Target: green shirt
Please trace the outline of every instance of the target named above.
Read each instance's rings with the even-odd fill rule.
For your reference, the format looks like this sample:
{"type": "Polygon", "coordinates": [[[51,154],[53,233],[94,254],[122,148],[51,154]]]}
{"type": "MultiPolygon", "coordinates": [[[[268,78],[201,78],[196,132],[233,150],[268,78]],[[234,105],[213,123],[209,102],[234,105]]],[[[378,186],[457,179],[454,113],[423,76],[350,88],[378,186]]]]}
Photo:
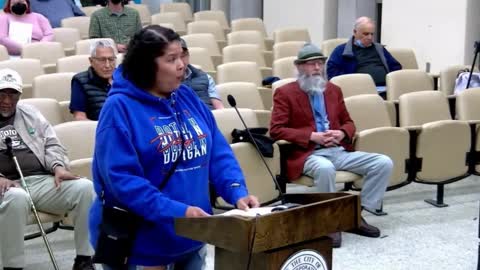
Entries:
{"type": "Polygon", "coordinates": [[[106,7],[94,12],[91,16],[89,35],[90,38],[112,38],[116,44],[122,44],[126,45],[134,34],[134,33],[142,28],[140,17],[137,11],[126,6],[121,13],[114,13],[107,7],[106,7]]]}

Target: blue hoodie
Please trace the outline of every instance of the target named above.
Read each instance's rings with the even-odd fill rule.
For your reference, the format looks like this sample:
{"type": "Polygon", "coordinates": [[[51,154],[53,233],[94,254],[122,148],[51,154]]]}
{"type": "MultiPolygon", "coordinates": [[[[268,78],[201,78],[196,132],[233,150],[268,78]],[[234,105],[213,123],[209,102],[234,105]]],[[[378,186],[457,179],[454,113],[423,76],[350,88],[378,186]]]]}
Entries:
{"type": "MultiPolygon", "coordinates": [[[[175,261],[183,255],[201,248],[202,243],[175,235],[173,218],[184,217],[188,206],[196,206],[212,214],[209,198],[209,181],[213,184],[217,193],[232,204],[248,194],[241,170],[228,143],[218,129],[212,114],[191,89],[183,85],[174,91],[169,98],[159,98],[135,86],[122,75],[122,66],[114,72],[114,82],[106,102],[101,111],[97,129],[93,168],[94,187],[97,194],[101,194],[103,185],[105,188],[104,196],[106,203],[127,209],[144,219],[137,234],[129,264],[148,266],[166,265],[175,261]],[[168,183],[161,192],[157,188],[164,179],[173,162],[180,156],[181,146],[179,134],[183,133],[184,147],[182,159],[168,183]],[[179,114],[175,118],[175,110],[179,114]]],[[[98,197],[92,207],[90,214],[90,230],[92,243],[95,247],[101,221],[102,205],[98,197]]]]}

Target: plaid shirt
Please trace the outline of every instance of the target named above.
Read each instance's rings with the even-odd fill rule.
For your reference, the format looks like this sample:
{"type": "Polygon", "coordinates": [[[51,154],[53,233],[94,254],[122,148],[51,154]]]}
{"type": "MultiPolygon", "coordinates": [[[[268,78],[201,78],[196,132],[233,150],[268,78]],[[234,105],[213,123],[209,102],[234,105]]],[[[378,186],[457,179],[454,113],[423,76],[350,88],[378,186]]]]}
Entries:
{"type": "Polygon", "coordinates": [[[126,6],[121,13],[114,13],[107,7],[106,7],[94,12],[91,16],[89,31],[89,38],[112,38],[116,44],[128,44],[131,37],[133,37],[134,33],[142,28],[139,13],[135,10],[126,6]]]}

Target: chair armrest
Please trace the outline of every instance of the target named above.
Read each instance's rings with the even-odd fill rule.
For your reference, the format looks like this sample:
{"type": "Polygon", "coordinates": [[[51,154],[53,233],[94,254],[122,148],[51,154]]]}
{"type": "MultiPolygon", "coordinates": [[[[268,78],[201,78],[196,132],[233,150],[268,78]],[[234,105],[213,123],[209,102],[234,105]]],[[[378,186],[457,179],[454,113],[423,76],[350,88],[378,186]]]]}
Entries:
{"type": "Polygon", "coordinates": [[[218,65],[224,64],[223,63],[223,56],[221,55],[213,55],[211,56],[212,60],[213,64],[214,64],[214,68],[216,69],[218,65]]]}
{"type": "Polygon", "coordinates": [[[273,72],[271,67],[260,67],[261,75],[262,75],[262,79],[267,77],[271,77],[272,76],[272,72],[273,72]]]}
{"type": "Polygon", "coordinates": [[[276,143],[280,146],[287,145],[291,145],[292,143],[286,140],[279,140],[274,143],[276,143]]]}
{"type": "Polygon", "coordinates": [[[272,108],[273,104],[273,91],[271,88],[261,87],[257,87],[258,91],[260,95],[265,109],[269,109],[272,108]]]}
{"type": "Polygon", "coordinates": [[[271,51],[263,51],[263,53],[265,61],[267,67],[272,67],[273,63],[273,52],[271,51]]]}
{"type": "Polygon", "coordinates": [[[260,127],[265,127],[269,128],[271,117],[271,111],[267,110],[254,110],[254,111],[256,114],[258,122],[260,127]]]}

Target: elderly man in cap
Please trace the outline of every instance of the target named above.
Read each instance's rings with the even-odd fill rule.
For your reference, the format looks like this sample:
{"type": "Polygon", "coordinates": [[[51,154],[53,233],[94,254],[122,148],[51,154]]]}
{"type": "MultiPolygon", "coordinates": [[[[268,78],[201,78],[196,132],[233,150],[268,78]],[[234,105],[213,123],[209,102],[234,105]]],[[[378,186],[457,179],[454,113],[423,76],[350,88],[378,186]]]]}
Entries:
{"type": "Polygon", "coordinates": [[[16,169],[15,164],[7,153],[5,140],[8,136],[12,141],[13,151],[17,158],[37,209],[52,214],[63,215],[68,212],[73,219],[75,230],[74,235],[77,255],[72,270],[86,270],[94,269],[91,259],[93,252],[88,240],[88,213],[94,197],[92,181],[79,177],[68,171],[69,162],[65,150],[58,140],[52,127],[42,115],[33,107],[23,104],[17,104],[22,92],[22,79],[16,71],[9,69],[0,69],[0,75],[0,241],[0,269],[21,269],[25,268],[24,247],[24,228],[27,223],[27,218],[31,210],[27,193],[21,186],[19,180],[20,176],[16,169]]]}
{"type": "MultiPolygon", "coordinates": [[[[275,140],[286,140],[292,143],[291,151],[287,157],[287,177],[291,180],[298,179],[302,174],[312,177],[318,192],[336,192],[335,183],[336,170],[350,171],[364,176],[364,183],[361,194],[361,202],[362,208],[372,209],[380,209],[393,165],[391,159],[385,155],[356,151],[352,151],[352,142],[355,132],[355,126],[345,106],[341,90],[338,86],[326,81],[324,72],[325,58],[319,48],[312,44],[306,44],[299,52],[295,64],[298,71],[298,77],[296,81],[285,85],[277,89],[274,95],[270,134],[275,140]]],[[[380,229],[368,224],[362,217],[360,228],[352,232],[369,237],[380,237],[380,229]]],[[[341,233],[331,234],[334,247],[339,247],[341,243],[341,233]]]]}
{"type": "Polygon", "coordinates": [[[185,67],[185,75],[182,84],[186,85],[193,89],[197,95],[211,110],[216,109],[223,109],[224,107],[222,102],[218,94],[216,89],[216,85],[212,77],[203,71],[194,67],[190,63],[190,57],[187,44],[186,44],[185,40],[181,39],[181,45],[183,50],[181,58],[185,67]]]}

